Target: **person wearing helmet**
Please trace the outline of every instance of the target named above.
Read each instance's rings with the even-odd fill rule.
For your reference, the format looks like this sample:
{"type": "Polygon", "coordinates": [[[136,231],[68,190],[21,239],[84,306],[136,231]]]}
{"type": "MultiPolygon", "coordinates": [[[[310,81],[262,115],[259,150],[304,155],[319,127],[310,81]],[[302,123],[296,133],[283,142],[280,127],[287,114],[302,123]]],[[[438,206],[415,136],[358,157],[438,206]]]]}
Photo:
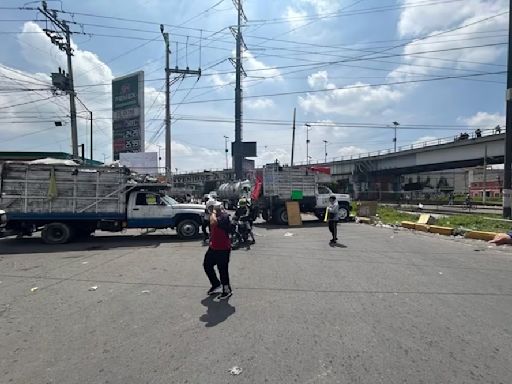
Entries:
{"type": "Polygon", "coordinates": [[[329,199],[329,204],[326,210],[327,210],[326,215],[327,217],[329,230],[332,234],[332,238],[329,243],[332,245],[336,243],[338,239],[337,238],[337,226],[339,219],[339,206],[337,201],[336,196],[332,195],[329,199]]]}
{"type": "Polygon", "coordinates": [[[231,247],[231,242],[229,237],[231,225],[229,215],[225,212],[221,203],[217,202],[212,206],[213,208],[210,217],[210,241],[208,250],[205,255],[203,263],[204,270],[211,284],[211,288],[207,292],[208,295],[220,294],[217,299],[222,300],[228,299],[232,294],[229,275],[229,266],[231,247]],[[216,265],[220,273],[218,278],[214,268],[216,265]]]}
{"type": "Polygon", "coordinates": [[[252,225],[251,208],[250,201],[246,198],[241,198],[238,203],[237,208],[235,212],[235,218],[238,218],[246,225],[248,233],[251,238],[251,243],[255,245],[255,239],[254,234],[252,230],[252,225]]]}

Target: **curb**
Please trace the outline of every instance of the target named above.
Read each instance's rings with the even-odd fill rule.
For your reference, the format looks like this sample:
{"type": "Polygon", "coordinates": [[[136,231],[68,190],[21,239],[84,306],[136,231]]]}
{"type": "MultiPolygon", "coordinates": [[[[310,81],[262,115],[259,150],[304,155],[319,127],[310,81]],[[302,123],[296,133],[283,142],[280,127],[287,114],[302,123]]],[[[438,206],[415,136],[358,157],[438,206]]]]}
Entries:
{"type": "Polygon", "coordinates": [[[402,221],[401,223],[401,227],[409,229],[415,229],[415,225],[416,223],[408,221],[402,221]]]}
{"type": "MultiPolygon", "coordinates": [[[[453,236],[455,233],[455,228],[438,226],[434,225],[420,224],[414,222],[408,221],[402,221],[400,226],[404,228],[418,231],[423,232],[433,233],[446,236],[453,236]]],[[[496,232],[472,231],[466,231],[464,235],[465,238],[479,240],[488,241],[493,240],[498,233],[496,232]]],[[[371,218],[365,217],[360,217],[358,222],[365,224],[372,224],[371,218]]]]}
{"type": "Polygon", "coordinates": [[[465,234],[465,238],[481,240],[488,241],[493,240],[494,238],[497,234],[496,232],[492,232],[474,231],[467,231],[465,234]]]}
{"type": "Polygon", "coordinates": [[[414,229],[418,231],[425,232],[429,232],[430,230],[430,225],[424,224],[420,224],[416,223],[414,229]]]}
{"type": "Polygon", "coordinates": [[[439,234],[447,236],[449,236],[453,235],[454,231],[454,228],[431,225],[430,228],[430,232],[439,234]]]}

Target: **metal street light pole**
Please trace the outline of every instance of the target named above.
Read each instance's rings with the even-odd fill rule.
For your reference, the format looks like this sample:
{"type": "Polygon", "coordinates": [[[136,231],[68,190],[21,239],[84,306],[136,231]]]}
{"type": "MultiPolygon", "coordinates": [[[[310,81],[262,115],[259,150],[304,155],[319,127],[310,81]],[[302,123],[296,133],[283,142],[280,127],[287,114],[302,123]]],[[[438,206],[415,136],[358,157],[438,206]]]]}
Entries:
{"type": "Polygon", "coordinates": [[[394,152],[396,152],[397,146],[397,128],[400,124],[396,121],[393,122],[394,128],[394,137],[393,141],[394,143],[394,152]]]}
{"type": "Polygon", "coordinates": [[[324,144],[324,151],[325,157],[324,162],[327,163],[327,145],[328,141],[327,140],[323,140],[324,144]]]}
{"type": "Polygon", "coordinates": [[[310,144],[309,136],[309,132],[311,128],[311,125],[309,123],[305,123],[306,129],[306,133],[307,137],[306,144],[307,151],[306,155],[307,159],[307,165],[309,165],[309,142],[310,144]]]}
{"type": "Polygon", "coordinates": [[[227,170],[229,166],[228,165],[228,147],[229,137],[224,135],[225,143],[225,156],[226,170],[227,170]]]}

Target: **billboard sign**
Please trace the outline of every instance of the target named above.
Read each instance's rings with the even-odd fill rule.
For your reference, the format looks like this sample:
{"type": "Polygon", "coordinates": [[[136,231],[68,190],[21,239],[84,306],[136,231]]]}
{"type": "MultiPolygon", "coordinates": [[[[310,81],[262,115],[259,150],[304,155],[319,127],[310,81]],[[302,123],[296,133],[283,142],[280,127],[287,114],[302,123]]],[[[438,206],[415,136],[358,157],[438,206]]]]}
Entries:
{"type": "Polygon", "coordinates": [[[119,160],[120,153],[131,153],[144,152],[144,72],[140,71],[135,73],[121,77],[112,80],[113,143],[113,156],[114,160],[119,160]]]}

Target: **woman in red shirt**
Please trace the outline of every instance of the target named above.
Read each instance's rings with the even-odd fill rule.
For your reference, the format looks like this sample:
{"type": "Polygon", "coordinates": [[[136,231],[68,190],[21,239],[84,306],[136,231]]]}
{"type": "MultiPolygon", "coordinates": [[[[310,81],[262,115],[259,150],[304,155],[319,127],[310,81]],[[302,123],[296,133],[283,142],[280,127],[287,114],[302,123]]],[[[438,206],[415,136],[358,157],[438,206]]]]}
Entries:
{"type": "Polygon", "coordinates": [[[210,216],[210,241],[208,250],[205,255],[203,265],[206,274],[210,280],[211,286],[207,293],[210,295],[220,293],[219,300],[228,299],[232,294],[229,278],[229,264],[231,248],[231,243],[229,235],[231,222],[230,224],[229,216],[223,210],[222,204],[217,203],[214,207],[212,214],[210,216]],[[220,279],[218,278],[214,268],[216,264],[219,271],[220,279]]]}

